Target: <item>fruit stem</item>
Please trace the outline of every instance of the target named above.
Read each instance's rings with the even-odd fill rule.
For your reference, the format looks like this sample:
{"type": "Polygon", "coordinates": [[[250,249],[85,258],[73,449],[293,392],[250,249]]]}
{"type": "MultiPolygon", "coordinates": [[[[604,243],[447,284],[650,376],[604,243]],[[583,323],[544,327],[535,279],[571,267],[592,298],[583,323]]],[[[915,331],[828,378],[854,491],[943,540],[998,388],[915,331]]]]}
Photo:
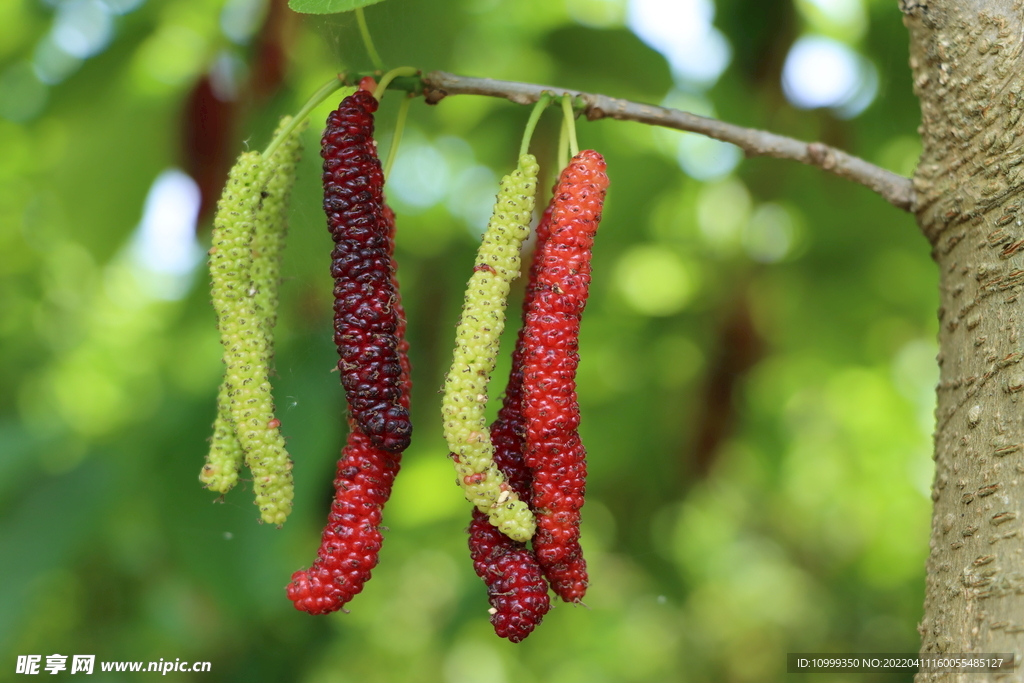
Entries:
{"type": "Polygon", "coordinates": [[[373,94],[376,100],[380,100],[391,81],[398,77],[407,76],[414,76],[418,74],[418,70],[413,67],[399,67],[386,73],[380,80],[373,94]]]}
{"type": "Polygon", "coordinates": [[[544,91],[541,95],[532,111],[527,123],[522,140],[519,152],[520,157],[527,153],[532,136],[543,110],[547,107],[552,98],[552,94],[544,91]]]}
{"type": "Polygon", "coordinates": [[[343,72],[338,74],[315,92],[294,117],[288,126],[281,130],[274,138],[263,153],[263,158],[270,158],[283,141],[290,135],[297,126],[305,120],[311,111],[328,97],[332,93],[343,86],[347,74],[343,72]]]}
{"type": "Polygon", "coordinates": [[[376,70],[383,70],[383,63],[375,47],[371,37],[362,7],[358,7],[355,11],[361,35],[369,56],[373,65],[376,70]]]}
{"type": "Polygon", "coordinates": [[[575,127],[575,115],[573,109],[572,96],[567,93],[562,97],[562,106],[566,125],[568,129],[569,146],[573,157],[579,153],[579,149],[575,127]]]}
{"type": "Polygon", "coordinates": [[[405,122],[412,98],[407,96],[402,102],[399,108],[395,128],[387,158],[382,170],[385,178],[389,177],[391,168],[396,157],[398,149],[404,129],[405,122]]]}
{"type": "Polygon", "coordinates": [[[569,156],[568,126],[563,116],[560,128],[557,159],[558,167],[558,175],[568,165],[569,156]]]}

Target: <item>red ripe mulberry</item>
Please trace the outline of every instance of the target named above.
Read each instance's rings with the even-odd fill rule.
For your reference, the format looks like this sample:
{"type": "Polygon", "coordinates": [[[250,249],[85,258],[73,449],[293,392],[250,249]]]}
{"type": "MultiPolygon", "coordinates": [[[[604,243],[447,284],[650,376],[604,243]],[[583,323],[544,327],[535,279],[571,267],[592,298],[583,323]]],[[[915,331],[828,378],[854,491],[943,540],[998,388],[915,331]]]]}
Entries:
{"type": "Polygon", "coordinates": [[[566,602],[580,601],[587,587],[586,565],[579,543],[580,510],[584,501],[586,469],[585,450],[578,434],[579,410],[575,388],[580,320],[586,302],[590,279],[590,254],[608,184],[604,161],[600,154],[587,149],[575,156],[560,176],[552,202],[550,234],[538,256],[536,291],[524,324],[524,377],[522,410],[527,422],[525,460],[533,476],[531,503],[539,521],[533,547],[553,590],[566,602]]]}
{"type": "MultiPolygon", "coordinates": [[[[377,562],[383,539],[379,529],[383,506],[390,496],[394,479],[399,469],[401,456],[376,448],[354,422],[350,420],[350,434],[337,466],[337,475],[334,481],[335,496],[316,560],[310,569],[295,572],[287,589],[288,596],[297,609],[312,614],[327,614],[338,610],[362,590],[377,562]]],[[[407,356],[408,344],[404,339],[405,317],[400,299],[396,298],[393,305],[397,320],[396,336],[401,371],[402,407],[407,409],[411,385],[409,361],[407,356]]],[[[385,243],[393,279],[395,270],[391,255],[393,251],[395,223],[392,210],[385,204],[383,208],[385,223],[385,243]]]]}
{"type": "Polygon", "coordinates": [[[381,522],[381,509],[389,496],[398,465],[396,457],[373,446],[365,435],[353,423],[347,443],[337,467],[337,476],[334,482],[336,493],[316,561],[310,569],[295,572],[286,593],[297,609],[312,614],[325,614],[336,611],[362,590],[378,560],[383,537],[378,528],[381,522]]]}
{"type": "Polygon", "coordinates": [[[324,205],[334,243],[331,272],[335,280],[334,339],[339,351],[339,368],[351,415],[361,430],[376,447],[398,454],[408,446],[412,429],[407,406],[403,405],[395,303],[397,296],[388,249],[389,236],[383,201],[383,176],[373,137],[373,114],[379,105],[370,93],[360,90],[344,99],[338,109],[330,114],[322,141],[324,205]]]}
{"type": "Polygon", "coordinates": [[[490,523],[486,515],[474,508],[472,522],[469,528],[469,546],[476,573],[486,582],[491,608],[491,621],[497,635],[516,643],[522,641],[541,621],[550,608],[547,586],[534,554],[521,543],[511,540],[490,523]]]}
{"type": "Polygon", "coordinates": [[[495,421],[491,426],[491,437],[494,448],[494,462],[502,472],[511,488],[524,500],[530,500],[532,476],[523,459],[525,444],[526,420],[522,413],[524,340],[526,318],[536,296],[542,249],[550,233],[550,220],[554,201],[548,204],[537,226],[533,257],[527,280],[522,307],[524,324],[519,330],[517,340],[512,353],[510,374],[502,404],[495,421]]]}

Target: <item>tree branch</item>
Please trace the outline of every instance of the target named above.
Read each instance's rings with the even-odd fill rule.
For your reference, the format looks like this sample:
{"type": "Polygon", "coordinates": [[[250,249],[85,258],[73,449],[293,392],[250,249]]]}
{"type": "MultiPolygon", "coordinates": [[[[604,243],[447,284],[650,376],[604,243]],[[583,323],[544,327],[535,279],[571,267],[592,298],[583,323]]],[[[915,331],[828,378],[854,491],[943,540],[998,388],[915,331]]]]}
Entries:
{"type": "Polygon", "coordinates": [[[817,142],[809,143],[764,131],[739,126],[673,109],[573,90],[533,84],[460,76],[438,70],[422,75],[423,93],[427,102],[433,104],[450,95],[471,94],[504,98],[518,104],[533,104],[545,90],[559,95],[569,93],[585,104],[584,112],[589,120],[608,118],[632,121],[700,134],[739,146],[748,157],[763,156],[796,160],[866,186],[900,209],[914,211],[915,193],[910,179],[884,169],[832,147],[817,142]]]}

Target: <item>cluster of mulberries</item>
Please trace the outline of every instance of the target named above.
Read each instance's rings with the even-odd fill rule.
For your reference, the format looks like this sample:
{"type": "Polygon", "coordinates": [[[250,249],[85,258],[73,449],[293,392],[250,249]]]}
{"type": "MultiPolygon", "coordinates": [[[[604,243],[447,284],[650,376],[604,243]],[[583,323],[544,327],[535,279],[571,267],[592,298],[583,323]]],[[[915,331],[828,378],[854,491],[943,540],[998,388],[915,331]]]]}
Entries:
{"type": "MultiPolygon", "coordinates": [[[[579,330],[590,282],[590,254],[608,184],[603,157],[589,149],[575,156],[561,175],[540,224],[523,303],[523,323],[513,354],[509,380],[497,419],[488,429],[485,419],[488,385],[495,365],[511,282],[520,274],[520,249],[529,232],[539,168],[533,156],[523,153],[514,172],[504,178],[469,281],[443,401],[444,432],[461,485],[475,509],[468,531],[473,568],[486,584],[496,634],[518,643],[531,633],[551,608],[548,586],[566,602],[580,602],[587,588],[587,571],[579,541],[580,510],[584,500],[586,465],[575,384],[579,330]]],[[[336,467],[335,492],[315,562],[293,574],[286,593],[297,609],[312,614],[334,613],[361,591],[377,563],[382,543],[382,514],[412,432],[409,416],[411,382],[405,324],[394,264],[395,215],[383,200],[384,179],[373,136],[377,99],[360,88],[330,114],[322,141],[324,205],[333,242],[331,272],[334,279],[334,335],[349,411],[349,436],[336,467]]],[[[285,207],[298,154],[297,133],[282,143],[272,163],[253,153],[243,154],[230,176],[218,215],[211,260],[214,300],[223,334],[228,370],[219,400],[213,445],[201,478],[215,491],[233,486],[243,456],[254,473],[257,498],[266,521],[282,522],[291,506],[291,469],[269,395],[270,330],[274,325],[285,207]]]]}
{"type": "Polygon", "coordinates": [[[502,407],[490,430],[494,462],[513,491],[529,502],[538,522],[532,550],[490,527],[478,509],[467,532],[475,571],[486,583],[491,604],[491,620],[498,635],[517,642],[528,636],[550,608],[546,582],[566,602],[581,602],[589,582],[579,539],[580,509],[583,505],[586,470],[585,451],[578,434],[579,412],[575,391],[578,336],[590,282],[590,254],[608,184],[604,160],[594,151],[585,151],[574,157],[554,188],[553,197],[538,226],[537,240],[523,302],[523,324],[513,352],[511,371],[502,407]]]}
{"type": "Polygon", "coordinates": [[[383,176],[373,137],[373,115],[378,105],[377,100],[365,90],[358,90],[343,100],[339,108],[330,114],[322,140],[324,207],[334,243],[331,272],[335,280],[334,335],[340,358],[338,365],[348,401],[351,417],[376,447],[395,453],[403,451],[409,444],[412,430],[408,409],[402,404],[401,373],[397,334],[398,320],[394,303],[398,295],[393,280],[383,199],[383,176]]]}
{"type": "MultiPolygon", "coordinates": [[[[476,573],[486,583],[491,609],[491,621],[497,635],[519,643],[539,624],[551,607],[547,592],[548,586],[534,552],[521,543],[506,536],[496,529],[478,509],[474,509],[472,521],[468,529],[470,552],[476,573]]],[[[523,377],[522,361],[524,348],[523,328],[521,328],[512,356],[511,370],[502,405],[490,430],[494,462],[511,488],[524,500],[530,500],[532,476],[523,459],[526,423],[521,409],[523,377]]],[[[533,262],[527,284],[523,305],[524,317],[529,309],[536,289],[535,284],[539,261],[536,257],[547,238],[551,209],[549,204],[538,226],[533,262]]]]}

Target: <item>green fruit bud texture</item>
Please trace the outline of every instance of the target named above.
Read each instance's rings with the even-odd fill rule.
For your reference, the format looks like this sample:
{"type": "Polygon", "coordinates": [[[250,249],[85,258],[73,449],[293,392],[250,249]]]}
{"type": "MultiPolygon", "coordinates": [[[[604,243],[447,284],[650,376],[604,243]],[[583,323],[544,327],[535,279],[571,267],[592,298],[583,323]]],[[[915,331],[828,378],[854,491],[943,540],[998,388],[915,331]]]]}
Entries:
{"type": "Polygon", "coordinates": [[[232,371],[232,357],[243,354],[238,332],[238,315],[244,315],[244,301],[248,297],[250,250],[253,217],[259,201],[258,176],[262,164],[259,153],[252,152],[241,155],[231,170],[220,199],[214,222],[209,264],[211,277],[211,299],[217,315],[227,373],[218,393],[218,409],[211,446],[199,479],[210,489],[222,493],[229,491],[236,483],[244,454],[236,434],[231,409],[232,384],[227,380],[232,371]]]}
{"type": "MultiPolygon", "coordinates": [[[[218,401],[219,412],[207,464],[201,477],[210,489],[225,492],[237,481],[238,455],[241,451],[253,475],[256,500],[264,523],[283,525],[291,509],[293,497],[292,464],[275,414],[268,373],[273,352],[272,328],[276,320],[280,257],[286,227],[287,207],[300,152],[299,128],[293,131],[268,161],[255,152],[244,153],[231,171],[215,219],[211,254],[212,298],[217,314],[227,369],[222,393],[226,390],[228,401],[218,401]],[[238,446],[232,443],[231,430],[219,428],[226,423],[231,423],[238,446]]],[[[278,130],[289,124],[287,118],[282,121],[278,130]]]]}
{"type": "MultiPolygon", "coordinates": [[[[251,248],[252,255],[251,276],[254,293],[253,302],[266,336],[269,350],[273,353],[273,330],[277,316],[281,257],[287,232],[287,214],[291,192],[296,180],[296,167],[301,155],[301,144],[300,135],[308,126],[308,119],[294,129],[262,168],[259,181],[261,189],[261,202],[257,209],[251,248]]],[[[281,121],[275,135],[289,125],[293,119],[287,115],[281,121]]]]}
{"type": "Polygon", "coordinates": [[[477,255],[473,274],[468,284],[461,318],[456,333],[456,344],[452,366],[446,378],[442,409],[444,434],[453,457],[458,478],[468,500],[489,517],[490,522],[508,536],[524,543],[534,535],[536,521],[529,508],[509,486],[493,461],[493,449],[485,415],[488,383],[494,369],[505,318],[506,301],[511,282],[519,275],[521,246],[529,231],[537,185],[538,166],[534,156],[527,154],[520,157],[517,169],[502,179],[494,210],[477,255]]]}
{"type": "Polygon", "coordinates": [[[200,481],[209,489],[224,495],[236,485],[244,456],[241,446],[236,436],[230,410],[230,387],[226,381],[221,384],[218,394],[218,412],[214,423],[210,449],[207,455],[205,464],[200,474],[200,481]]]}

